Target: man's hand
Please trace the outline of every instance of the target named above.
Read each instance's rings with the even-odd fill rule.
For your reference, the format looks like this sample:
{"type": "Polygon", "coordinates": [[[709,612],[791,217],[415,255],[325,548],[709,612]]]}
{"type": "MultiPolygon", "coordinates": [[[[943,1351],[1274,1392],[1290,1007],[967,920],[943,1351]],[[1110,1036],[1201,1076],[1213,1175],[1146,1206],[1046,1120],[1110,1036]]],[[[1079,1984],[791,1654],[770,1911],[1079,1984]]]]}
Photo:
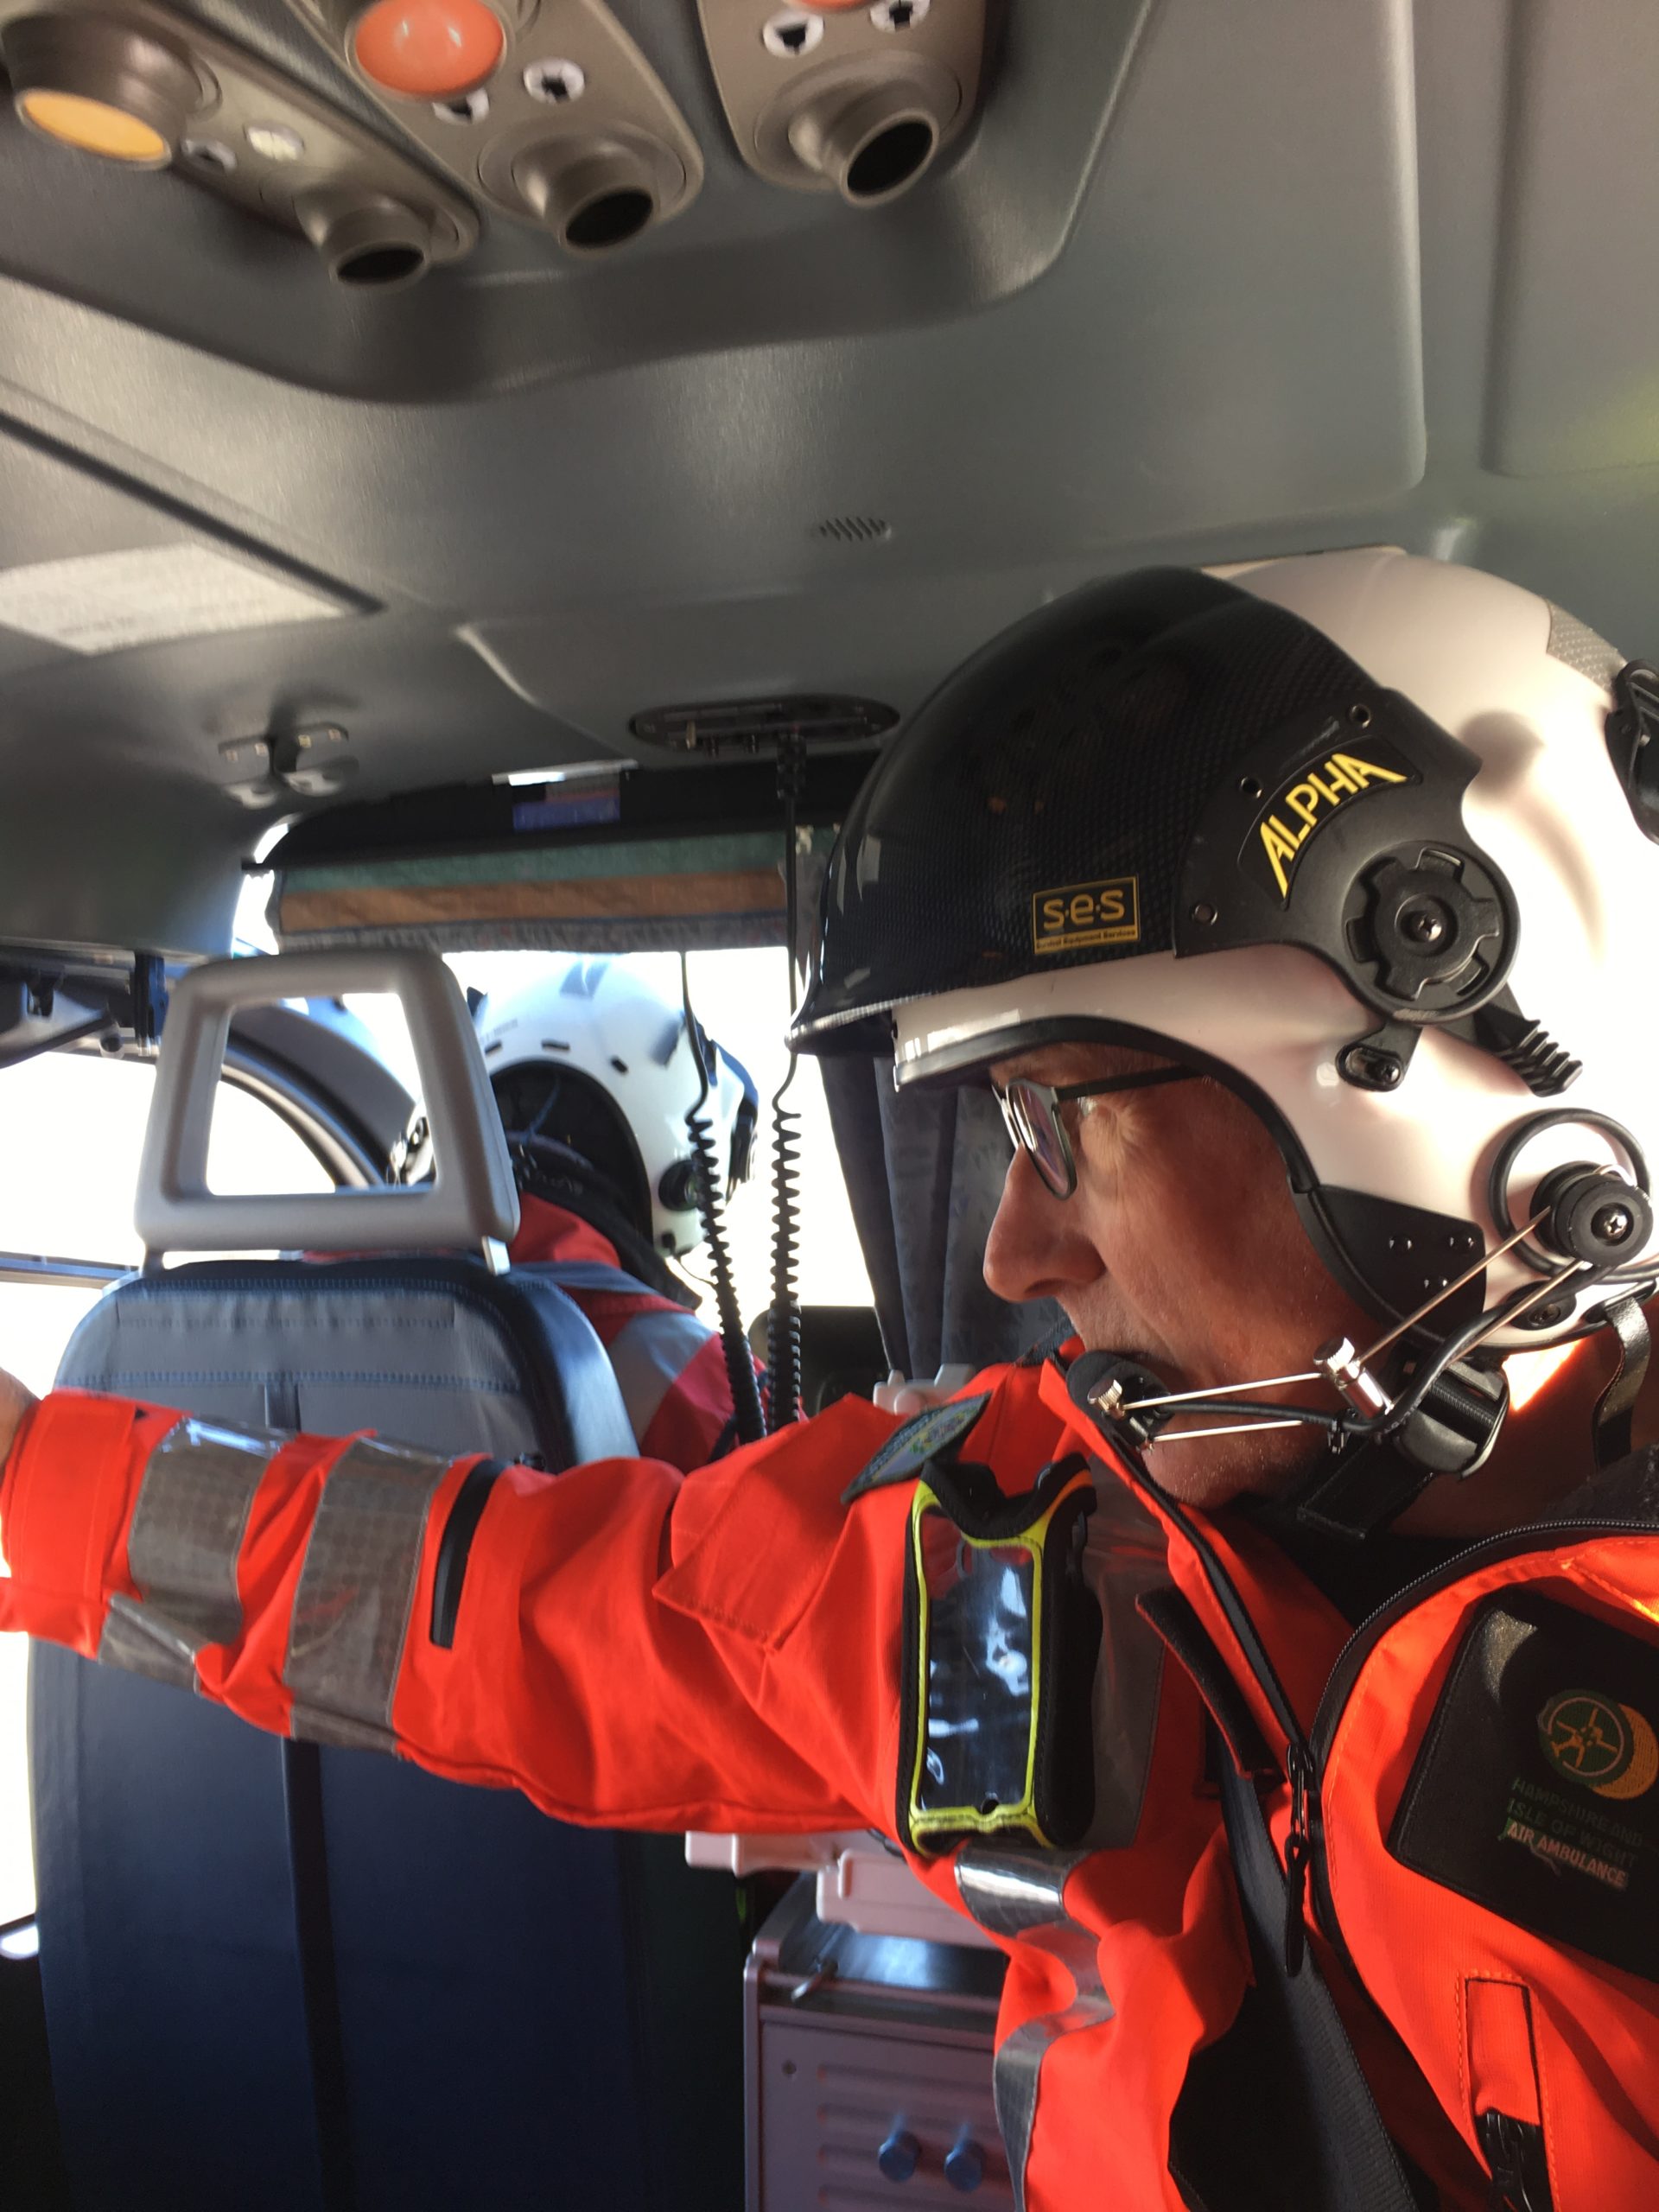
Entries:
{"type": "Polygon", "coordinates": [[[35,1397],[15,1377],[0,1369],[0,1471],[3,1471],[17,1432],[24,1418],[36,1402],[35,1397]]]}
{"type": "Polygon", "coordinates": [[[877,1409],[907,1417],[946,1402],[970,1380],[973,1370],[969,1365],[942,1365],[933,1381],[906,1378],[894,1369],[885,1384],[877,1384],[873,1395],[877,1409]]]}

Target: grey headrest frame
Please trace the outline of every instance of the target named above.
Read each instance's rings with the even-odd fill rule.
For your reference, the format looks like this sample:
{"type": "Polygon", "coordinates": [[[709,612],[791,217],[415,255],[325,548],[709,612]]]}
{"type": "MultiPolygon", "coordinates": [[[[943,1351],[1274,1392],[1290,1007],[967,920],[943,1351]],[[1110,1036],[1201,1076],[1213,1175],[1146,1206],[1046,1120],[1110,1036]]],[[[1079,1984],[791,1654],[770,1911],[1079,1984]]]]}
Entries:
{"type": "Polygon", "coordinates": [[[158,1057],[157,1077],[138,1176],[134,1224],[152,1262],[165,1251],[484,1249],[493,1260],[518,1227],[519,1208],[506,1144],[466,1001],[454,976],[439,956],[423,950],[343,949],[215,961],[188,972],[173,988],[158,1057]],[[207,1185],[208,1139],[232,1014],[240,1008],[289,998],[330,997],[356,993],[394,994],[404,1007],[432,1136],[435,1179],[413,1187],[345,1190],[321,1195],[220,1196],[207,1185]]]}

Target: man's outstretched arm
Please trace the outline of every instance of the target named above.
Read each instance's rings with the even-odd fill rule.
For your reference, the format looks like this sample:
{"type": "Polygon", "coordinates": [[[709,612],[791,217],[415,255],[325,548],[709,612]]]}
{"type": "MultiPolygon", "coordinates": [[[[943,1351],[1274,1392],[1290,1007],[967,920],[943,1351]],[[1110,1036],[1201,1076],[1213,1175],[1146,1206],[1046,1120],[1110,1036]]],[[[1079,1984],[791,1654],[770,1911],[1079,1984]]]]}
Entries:
{"type": "Polygon", "coordinates": [[[556,1477],[469,1457],[450,1461],[377,1440],[251,1435],[117,1399],[61,1391],[36,1404],[8,1377],[0,1380],[0,1529],[13,1579],[0,1585],[0,1623],[197,1689],[264,1728],[327,1740],[385,1746],[455,1779],[517,1785],[550,1815],[607,1826],[802,1828],[889,1823],[896,1759],[905,1488],[841,1505],[847,1479],[891,1433],[893,1420],[856,1401],[686,1478],[660,1462],[618,1459],[556,1477]]]}

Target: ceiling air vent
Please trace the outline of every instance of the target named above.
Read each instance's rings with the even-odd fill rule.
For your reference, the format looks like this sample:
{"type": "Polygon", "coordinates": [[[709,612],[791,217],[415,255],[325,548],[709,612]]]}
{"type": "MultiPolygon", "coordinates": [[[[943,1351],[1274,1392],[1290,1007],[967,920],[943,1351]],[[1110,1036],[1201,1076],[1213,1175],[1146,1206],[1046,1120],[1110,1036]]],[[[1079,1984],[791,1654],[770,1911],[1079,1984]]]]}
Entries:
{"type": "Polygon", "coordinates": [[[867,742],[889,731],[899,719],[897,711],[884,704],[856,697],[806,695],[675,706],[641,712],[630,721],[631,733],[639,741],[679,751],[717,755],[728,750],[758,753],[792,733],[811,745],[867,742]]]}
{"type": "Polygon", "coordinates": [[[892,536],[892,525],[884,518],[868,515],[842,515],[825,518],[816,524],[811,534],[821,539],[848,543],[870,543],[888,540],[892,536]]]}

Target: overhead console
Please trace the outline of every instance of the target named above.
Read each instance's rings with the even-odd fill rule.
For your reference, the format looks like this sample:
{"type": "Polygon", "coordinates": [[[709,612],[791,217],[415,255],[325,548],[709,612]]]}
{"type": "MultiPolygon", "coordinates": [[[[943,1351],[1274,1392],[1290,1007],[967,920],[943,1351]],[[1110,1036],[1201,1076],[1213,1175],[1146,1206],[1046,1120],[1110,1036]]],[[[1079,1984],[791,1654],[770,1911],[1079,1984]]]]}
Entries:
{"type": "Polygon", "coordinates": [[[479,224],[467,199],[292,79],[199,23],[143,0],[124,0],[108,11],[73,5],[41,6],[40,0],[0,0],[0,51],[18,118],[37,136],[135,173],[170,168],[250,214],[303,235],[338,284],[362,291],[403,284],[471,251],[479,224]]]}
{"type": "Polygon", "coordinates": [[[971,121],[977,103],[986,29],[982,0],[819,0],[813,8],[777,8],[767,0],[698,0],[709,60],[733,136],[746,164],[769,182],[795,190],[836,191],[855,207],[874,207],[910,189],[971,121]]]}
{"type": "Polygon", "coordinates": [[[668,359],[901,329],[971,314],[1028,285],[1052,266],[1076,219],[1153,0],[213,0],[213,29],[158,0],[0,0],[0,60],[12,98],[0,107],[0,277],[10,276],[292,384],[379,401],[445,402],[668,359]]]}
{"type": "Polygon", "coordinates": [[[704,163],[698,143],[645,56],[599,0],[289,0],[294,10],[428,157],[500,212],[543,226],[569,252],[605,253],[684,210],[702,186],[704,163]]]}

